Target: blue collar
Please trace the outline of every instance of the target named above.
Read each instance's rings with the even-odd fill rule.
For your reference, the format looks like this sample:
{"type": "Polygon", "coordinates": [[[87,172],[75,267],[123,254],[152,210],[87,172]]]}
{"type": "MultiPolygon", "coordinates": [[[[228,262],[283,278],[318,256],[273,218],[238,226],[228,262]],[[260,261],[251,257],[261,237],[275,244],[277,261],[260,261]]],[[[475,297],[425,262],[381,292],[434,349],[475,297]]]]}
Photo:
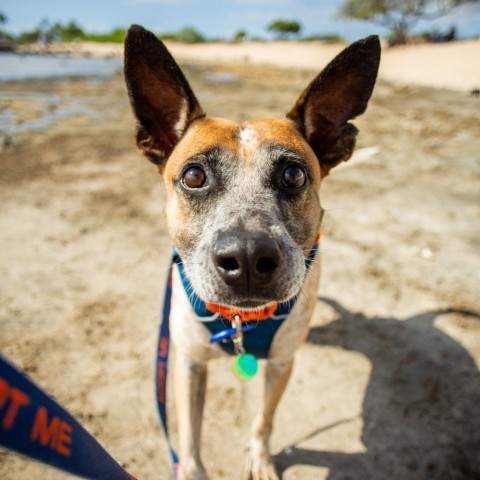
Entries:
{"type": "MultiPolygon", "coordinates": [[[[244,328],[245,333],[244,340],[244,347],[247,353],[250,353],[258,358],[267,358],[274,336],[293,308],[296,302],[296,297],[292,300],[279,304],[272,316],[264,320],[253,322],[249,322],[244,328]]],[[[231,319],[221,317],[219,313],[212,312],[207,307],[204,301],[199,298],[194,291],[189,280],[186,275],[183,263],[178,252],[175,248],[173,252],[172,263],[177,264],[181,280],[195,314],[200,322],[211,332],[211,343],[218,341],[223,350],[230,354],[234,354],[233,342],[228,337],[223,339],[221,334],[229,328],[231,319]]],[[[305,260],[307,270],[309,269],[314,260],[318,250],[318,244],[316,241],[305,260]]]]}

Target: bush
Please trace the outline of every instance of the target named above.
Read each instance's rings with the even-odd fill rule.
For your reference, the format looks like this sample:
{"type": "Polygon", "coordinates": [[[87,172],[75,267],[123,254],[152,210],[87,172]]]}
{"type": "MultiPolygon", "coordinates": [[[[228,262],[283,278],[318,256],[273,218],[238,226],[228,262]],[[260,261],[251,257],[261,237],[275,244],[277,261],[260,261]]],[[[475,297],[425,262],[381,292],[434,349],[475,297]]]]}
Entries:
{"type": "Polygon", "coordinates": [[[344,41],[344,39],[338,34],[315,34],[307,36],[301,38],[302,41],[321,41],[327,43],[339,43],[344,41]]]}
{"type": "Polygon", "coordinates": [[[123,43],[126,35],[127,30],[123,28],[118,28],[109,33],[91,34],[84,34],[81,38],[82,40],[86,40],[105,43],[106,42],[119,43],[123,43]]]}
{"type": "MultiPolygon", "coordinates": [[[[40,37],[44,38],[46,42],[59,41],[70,42],[78,39],[96,42],[104,42],[123,43],[127,32],[126,28],[117,28],[110,32],[102,33],[85,33],[82,28],[72,21],[66,25],[59,23],[52,24],[45,18],[36,29],[20,33],[15,40],[19,43],[34,43],[38,41],[40,37]]],[[[186,43],[198,43],[207,41],[204,36],[192,27],[185,27],[177,33],[166,33],[158,35],[159,39],[178,41],[186,43]]]]}
{"type": "Polygon", "coordinates": [[[33,30],[20,33],[16,38],[16,42],[21,43],[19,44],[28,43],[34,43],[38,40],[40,33],[41,32],[37,29],[33,30]]]}
{"type": "Polygon", "coordinates": [[[247,32],[244,30],[238,30],[233,37],[233,42],[242,42],[246,39],[247,35],[247,32]]]}
{"type": "Polygon", "coordinates": [[[205,42],[205,37],[192,27],[185,27],[176,34],[176,40],[186,43],[200,43],[205,42]]]}
{"type": "Polygon", "coordinates": [[[161,40],[170,41],[176,41],[178,40],[177,35],[176,33],[163,33],[156,36],[161,40]]]}

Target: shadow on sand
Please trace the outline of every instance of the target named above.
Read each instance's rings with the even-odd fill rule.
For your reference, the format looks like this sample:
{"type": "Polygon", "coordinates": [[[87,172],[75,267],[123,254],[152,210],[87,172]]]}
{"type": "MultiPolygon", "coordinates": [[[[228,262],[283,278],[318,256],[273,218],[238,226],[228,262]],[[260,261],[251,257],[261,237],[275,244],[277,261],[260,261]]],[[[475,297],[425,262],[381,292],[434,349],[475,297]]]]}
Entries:
{"type": "Polygon", "coordinates": [[[403,321],[393,318],[371,318],[347,310],[334,300],[323,297],[319,299],[331,306],[339,316],[335,321],[324,326],[312,328],[307,341],[319,346],[335,346],[362,353],[371,361],[372,369],[362,408],[363,425],[362,440],[367,449],[365,453],[352,454],[337,452],[317,451],[296,447],[299,443],[350,419],[327,426],[321,426],[296,444],[287,447],[276,456],[276,464],[281,473],[293,465],[301,464],[329,468],[328,480],[384,480],[388,479],[409,480],[480,480],[480,374],[471,356],[459,343],[434,326],[434,321],[438,316],[451,313],[480,319],[478,312],[449,309],[421,313],[403,321]]]}

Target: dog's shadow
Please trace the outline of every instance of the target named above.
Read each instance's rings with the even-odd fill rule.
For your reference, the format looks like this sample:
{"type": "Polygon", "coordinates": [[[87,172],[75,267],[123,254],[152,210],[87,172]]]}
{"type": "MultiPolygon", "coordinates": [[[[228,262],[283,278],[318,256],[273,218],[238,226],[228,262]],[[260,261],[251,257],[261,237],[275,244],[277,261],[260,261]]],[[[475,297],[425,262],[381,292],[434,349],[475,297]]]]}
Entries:
{"type": "MultiPolygon", "coordinates": [[[[363,426],[362,439],[367,451],[353,454],[329,451],[317,451],[300,448],[296,444],[288,446],[274,458],[281,475],[291,466],[299,464],[329,468],[328,480],[425,479],[480,480],[480,374],[475,362],[463,346],[434,326],[434,321],[439,315],[454,313],[480,321],[477,313],[452,309],[422,313],[405,320],[369,317],[348,311],[333,299],[319,298],[334,309],[338,317],[334,322],[310,330],[308,341],[319,346],[337,346],[364,354],[373,366],[363,404],[363,426]]],[[[318,426],[307,438],[343,422],[339,421],[333,426],[318,426]]]]}

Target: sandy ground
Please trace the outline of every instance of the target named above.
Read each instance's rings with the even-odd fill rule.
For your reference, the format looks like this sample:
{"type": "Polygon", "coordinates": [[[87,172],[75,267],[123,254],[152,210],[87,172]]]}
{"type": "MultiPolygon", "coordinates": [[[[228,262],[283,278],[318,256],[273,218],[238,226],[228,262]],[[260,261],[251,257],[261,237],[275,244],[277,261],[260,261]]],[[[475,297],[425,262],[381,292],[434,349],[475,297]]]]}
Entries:
{"type": "MultiPolygon", "coordinates": [[[[468,91],[480,88],[480,40],[471,40],[445,43],[414,45],[392,48],[384,46],[379,77],[392,82],[468,91]]],[[[344,48],[345,44],[324,44],[320,42],[253,42],[234,44],[220,43],[212,43],[188,45],[175,42],[167,42],[168,47],[176,58],[188,63],[215,64],[229,63],[263,65],[291,68],[319,70],[344,48]]],[[[75,43],[53,45],[49,47],[52,53],[65,52],[72,54],[107,57],[121,57],[123,53],[123,45],[108,43],[79,42],[75,43]]],[[[38,51],[38,46],[27,46],[29,51],[38,51]]]]}
{"type": "MultiPolygon", "coordinates": [[[[325,180],[321,195],[326,214],[322,247],[324,269],[318,303],[308,340],[298,353],[293,376],[277,415],[271,444],[284,480],[433,480],[480,480],[480,414],[480,309],[477,290],[480,283],[479,98],[460,92],[380,82],[367,113],[358,120],[360,154],[325,180]]],[[[50,128],[4,138],[1,156],[0,187],[0,350],[48,390],[82,422],[118,460],[140,479],[169,478],[170,465],[156,414],[153,391],[153,365],[159,311],[170,250],[162,215],[164,196],[161,181],[152,165],[138,155],[133,144],[133,124],[121,76],[102,83],[82,80],[0,85],[1,92],[37,92],[57,98],[50,111],[78,101],[89,107],[87,112],[55,121],[50,128]]],[[[197,63],[184,68],[209,115],[245,118],[284,115],[315,72],[237,64],[202,65],[197,63]]],[[[231,372],[231,359],[211,364],[203,436],[203,458],[213,480],[240,479],[243,463],[243,450],[262,387],[261,375],[247,383],[238,381],[231,372]]],[[[64,474],[1,450],[0,478],[19,480],[71,478],[64,474]]],[[[40,115],[42,98],[33,101],[3,101],[0,107],[14,110],[18,124],[40,115]]]]}

